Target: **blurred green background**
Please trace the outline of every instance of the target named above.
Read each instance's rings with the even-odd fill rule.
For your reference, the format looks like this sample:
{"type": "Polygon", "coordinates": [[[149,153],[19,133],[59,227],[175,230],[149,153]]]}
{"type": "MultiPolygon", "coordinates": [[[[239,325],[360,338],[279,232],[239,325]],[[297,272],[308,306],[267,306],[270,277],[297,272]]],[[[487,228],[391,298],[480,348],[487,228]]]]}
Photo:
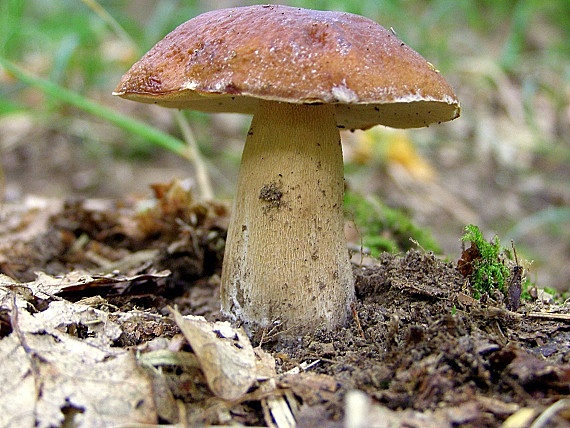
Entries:
{"type": "MultiPolygon", "coordinates": [[[[489,239],[497,232],[504,244],[515,238],[519,255],[533,262],[528,276],[541,285],[570,290],[570,3],[566,0],[473,1],[461,0],[361,0],[281,1],[292,6],[345,11],[366,16],[393,30],[404,41],[434,64],[454,87],[462,104],[462,117],[453,122],[424,129],[397,132],[378,127],[366,132],[343,133],[347,187],[355,192],[407,212],[417,224],[431,231],[444,251],[453,260],[460,255],[460,237],[466,224],[477,224],[489,239]]],[[[179,24],[206,10],[258,2],[157,0],[152,1],[0,0],[0,57],[19,65],[23,70],[75,92],[112,112],[135,118],[176,137],[183,138],[173,111],[112,98],[111,94],[121,75],[150,47],[179,24]]],[[[149,194],[148,183],[195,176],[195,164],[160,147],[143,135],[128,131],[23,83],[16,75],[0,68],[0,149],[4,178],[4,200],[17,201],[30,194],[64,198],[78,196],[120,198],[132,193],[149,194]]],[[[233,115],[210,115],[185,111],[185,117],[200,148],[217,198],[232,198],[242,148],[250,118],[233,115]]]]}

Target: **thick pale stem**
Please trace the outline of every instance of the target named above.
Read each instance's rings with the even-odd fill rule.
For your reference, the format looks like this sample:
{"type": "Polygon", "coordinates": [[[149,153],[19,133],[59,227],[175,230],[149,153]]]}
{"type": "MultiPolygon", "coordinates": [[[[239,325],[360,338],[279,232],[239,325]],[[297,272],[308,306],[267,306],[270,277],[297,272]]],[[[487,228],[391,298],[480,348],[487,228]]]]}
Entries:
{"type": "Polygon", "coordinates": [[[263,101],[252,121],[243,154],[231,223],[229,228],[222,277],[221,298],[223,312],[253,327],[265,327],[276,321],[284,322],[288,332],[295,334],[311,331],[318,327],[332,329],[346,322],[354,292],[354,283],[343,231],[343,194],[344,186],[342,148],[332,105],[298,105],[263,101]]]}

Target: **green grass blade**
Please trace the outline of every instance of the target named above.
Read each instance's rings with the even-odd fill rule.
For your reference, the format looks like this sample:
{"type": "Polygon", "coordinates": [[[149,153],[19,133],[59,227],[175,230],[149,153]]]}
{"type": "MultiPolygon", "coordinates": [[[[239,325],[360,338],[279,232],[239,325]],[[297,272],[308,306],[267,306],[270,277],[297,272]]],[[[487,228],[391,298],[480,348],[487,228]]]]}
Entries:
{"type": "Polygon", "coordinates": [[[88,113],[107,121],[128,132],[145,138],[158,146],[169,150],[187,159],[191,160],[191,154],[187,145],[182,141],[172,136],[146,124],[140,121],[132,119],[104,106],[100,105],[77,93],[67,89],[50,81],[34,76],[11,62],[0,56],[0,65],[19,80],[26,84],[39,89],[47,95],[62,102],[72,105],[88,113]]]}
{"type": "Polygon", "coordinates": [[[111,28],[113,32],[127,44],[135,50],[138,51],[138,47],[137,44],[123,28],[110,13],[95,0],[82,0],[83,3],[90,9],[104,22],[111,28]]]}
{"type": "Polygon", "coordinates": [[[570,208],[566,207],[549,207],[525,218],[520,221],[506,233],[513,239],[518,239],[534,230],[548,225],[561,227],[565,223],[570,223],[570,208]]]}

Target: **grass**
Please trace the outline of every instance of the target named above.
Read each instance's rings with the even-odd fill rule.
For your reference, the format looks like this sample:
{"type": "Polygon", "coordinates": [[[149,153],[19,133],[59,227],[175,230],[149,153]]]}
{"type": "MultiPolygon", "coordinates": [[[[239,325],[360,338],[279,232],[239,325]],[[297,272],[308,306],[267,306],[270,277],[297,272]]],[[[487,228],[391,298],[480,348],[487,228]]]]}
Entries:
{"type": "Polygon", "coordinates": [[[78,108],[85,112],[102,119],[126,131],[144,138],[150,142],[164,149],[170,150],[176,154],[189,160],[193,160],[188,147],[184,142],[154,127],[148,125],[140,121],[130,118],[99,103],[92,101],[78,93],[67,89],[51,81],[34,76],[12,63],[0,57],[0,65],[17,79],[26,84],[34,87],[40,90],[53,100],[68,104],[78,108]]]}

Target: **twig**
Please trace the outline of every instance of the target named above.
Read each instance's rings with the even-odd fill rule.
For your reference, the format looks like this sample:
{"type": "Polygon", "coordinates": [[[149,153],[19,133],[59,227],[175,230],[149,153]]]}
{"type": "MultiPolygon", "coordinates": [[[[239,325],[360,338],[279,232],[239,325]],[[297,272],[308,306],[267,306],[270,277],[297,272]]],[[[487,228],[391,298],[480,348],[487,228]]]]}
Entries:
{"type": "Polygon", "coordinates": [[[184,139],[187,143],[190,154],[188,157],[193,163],[196,170],[196,178],[200,191],[201,197],[205,200],[212,200],[214,196],[207,167],[202,157],[197,143],[191,128],[181,110],[177,110],[175,113],[175,117],[184,139]]]}
{"type": "Polygon", "coordinates": [[[306,362],[303,362],[299,364],[299,365],[284,373],[284,375],[298,374],[302,372],[305,372],[317,365],[321,362],[320,358],[310,363],[306,362]]]}
{"type": "Polygon", "coordinates": [[[259,341],[258,348],[260,348],[263,344],[275,339],[278,336],[287,332],[288,332],[288,329],[284,328],[284,323],[277,319],[276,319],[271,322],[271,327],[266,327],[261,330],[261,337],[259,341]]]}
{"type": "Polygon", "coordinates": [[[556,313],[531,312],[526,315],[531,318],[535,318],[561,321],[570,322],[570,314],[556,313]]]}
{"type": "Polygon", "coordinates": [[[353,318],[355,321],[356,325],[361,337],[362,338],[366,340],[366,337],[361,325],[358,314],[354,306],[354,304],[351,304],[351,309],[353,318]]]}

